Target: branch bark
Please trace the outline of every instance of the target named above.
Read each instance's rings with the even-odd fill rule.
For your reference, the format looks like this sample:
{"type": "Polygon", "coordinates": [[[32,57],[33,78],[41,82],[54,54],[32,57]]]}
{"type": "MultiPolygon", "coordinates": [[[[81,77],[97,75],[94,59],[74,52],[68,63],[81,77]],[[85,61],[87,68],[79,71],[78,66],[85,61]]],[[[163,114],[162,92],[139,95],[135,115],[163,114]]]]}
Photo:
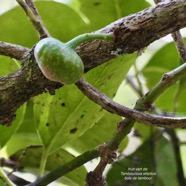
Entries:
{"type": "Polygon", "coordinates": [[[10,57],[18,60],[22,60],[26,58],[29,55],[30,49],[22,46],[9,43],[3,42],[0,41],[0,55],[2,55],[10,57]]]}
{"type": "MultiPolygon", "coordinates": [[[[172,0],[169,2],[163,2],[158,4],[143,11],[137,13],[118,20],[102,29],[96,32],[109,33],[113,33],[115,37],[115,42],[94,41],[83,44],[77,48],[77,52],[82,59],[85,65],[85,72],[110,60],[120,55],[140,50],[147,46],[154,41],[166,35],[182,28],[186,26],[186,1],[180,0],[172,0]]],[[[36,64],[32,52],[25,48],[23,50],[24,55],[18,54],[19,50],[9,51],[3,47],[3,42],[0,42],[0,54],[13,57],[22,61],[22,56],[27,56],[26,62],[22,69],[5,77],[0,77],[0,117],[0,123],[8,125],[13,121],[17,108],[32,97],[47,91],[54,93],[56,88],[63,86],[61,85],[50,81],[43,77],[36,64]]]]}

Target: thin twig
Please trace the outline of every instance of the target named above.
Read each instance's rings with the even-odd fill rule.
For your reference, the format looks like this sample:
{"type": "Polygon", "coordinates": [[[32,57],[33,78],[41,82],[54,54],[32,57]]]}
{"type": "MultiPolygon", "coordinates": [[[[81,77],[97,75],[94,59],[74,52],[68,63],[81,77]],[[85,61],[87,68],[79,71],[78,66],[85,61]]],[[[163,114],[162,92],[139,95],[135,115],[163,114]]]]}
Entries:
{"type": "Polygon", "coordinates": [[[132,77],[128,75],[127,77],[126,75],[126,81],[133,89],[138,95],[139,97],[143,96],[141,94],[141,92],[139,88],[135,82],[134,83],[133,77],[132,77]]]}
{"type": "Polygon", "coordinates": [[[143,94],[143,89],[141,81],[139,75],[139,73],[136,62],[134,65],[135,74],[138,85],[139,89],[139,94],[141,97],[145,94],[143,94]]]}
{"type": "Polygon", "coordinates": [[[34,5],[33,1],[31,0],[25,2],[24,0],[16,0],[23,9],[25,12],[27,16],[38,33],[40,37],[40,39],[44,38],[49,36],[49,33],[45,27],[39,15],[35,6],[34,5]]]}
{"type": "Polygon", "coordinates": [[[39,14],[34,4],[33,0],[25,0],[25,1],[28,6],[32,11],[35,16],[40,19],[41,19],[39,14]]]}
{"type": "Polygon", "coordinates": [[[180,32],[181,31],[176,31],[178,32],[175,32],[171,34],[177,48],[177,50],[179,54],[182,59],[183,62],[186,62],[186,47],[184,43],[184,41],[180,32]]]}
{"type": "Polygon", "coordinates": [[[17,168],[21,165],[17,162],[15,162],[9,159],[1,158],[0,159],[0,164],[2,167],[6,166],[4,167],[15,168],[16,167],[17,168]]]}

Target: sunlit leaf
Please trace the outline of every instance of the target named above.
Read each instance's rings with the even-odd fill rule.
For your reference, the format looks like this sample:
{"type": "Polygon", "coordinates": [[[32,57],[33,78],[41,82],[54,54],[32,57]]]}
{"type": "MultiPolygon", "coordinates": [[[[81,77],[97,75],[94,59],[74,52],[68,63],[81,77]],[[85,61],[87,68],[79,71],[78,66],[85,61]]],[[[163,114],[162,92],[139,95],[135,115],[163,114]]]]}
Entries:
{"type": "MultiPolygon", "coordinates": [[[[63,4],[51,1],[41,1],[35,3],[42,18],[47,28],[51,34],[51,36],[55,37],[65,42],[78,35],[85,32],[88,32],[86,25],[80,16],[72,9],[68,6],[63,4]]],[[[0,30],[0,41],[4,41],[12,43],[19,44],[24,46],[31,47],[40,40],[37,33],[29,20],[25,15],[24,11],[19,6],[11,10],[0,16],[0,21],[1,25],[0,30]]]]}
{"type": "Polygon", "coordinates": [[[96,0],[98,1],[92,0],[88,0],[90,1],[84,0],[79,0],[80,4],[79,7],[81,12],[87,17],[89,21],[89,25],[92,30],[96,30],[101,28],[120,18],[128,15],[132,13],[135,13],[148,7],[149,5],[148,3],[143,0],[129,0],[131,1],[125,0],[96,0]]]}
{"type": "MultiPolygon", "coordinates": [[[[90,149],[100,145],[109,140],[113,135],[113,134],[117,129],[117,123],[122,120],[119,116],[108,113],[104,113],[106,114],[91,128],[81,136],[80,137],[65,145],[64,148],[71,148],[79,153],[82,153],[90,149]]],[[[128,138],[126,136],[125,140],[124,140],[121,148],[124,149],[126,146],[128,142],[128,138]]]]}

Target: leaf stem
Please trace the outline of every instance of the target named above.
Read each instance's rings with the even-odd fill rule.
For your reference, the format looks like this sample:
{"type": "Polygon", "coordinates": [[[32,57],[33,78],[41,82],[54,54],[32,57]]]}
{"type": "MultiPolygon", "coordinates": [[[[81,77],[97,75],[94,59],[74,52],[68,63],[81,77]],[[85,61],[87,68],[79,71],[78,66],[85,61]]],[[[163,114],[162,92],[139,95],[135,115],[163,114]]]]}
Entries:
{"type": "Polygon", "coordinates": [[[82,43],[85,42],[93,40],[97,40],[95,39],[99,40],[112,41],[114,40],[114,38],[113,34],[109,34],[97,33],[87,33],[80,35],[74,38],[68,42],[66,44],[72,48],[73,49],[74,49],[82,43]]]}
{"type": "Polygon", "coordinates": [[[44,175],[45,167],[46,167],[47,159],[49,154],[49,150],[47,149],[43,149],[43,152],[41,158],[39,170],[39,175],[40,177],[44,175]]]}
{"type": "Polygon", "coordinates": [[[138,93],[141,97],[145,94],[143,94],[143,89],[141,81],[139,75],[139,73],[136,62],[134,65],[135,75],[136,80],[139,88],[138,89],[139,92],[138,93]]]}
{"type": "Polygon", "coordinates": [[[0,178],[5,182],[7,186],[17,186],[12,182],[11,181],[8,177],[4,172],[1,166],[0,168],[0,178]]]}

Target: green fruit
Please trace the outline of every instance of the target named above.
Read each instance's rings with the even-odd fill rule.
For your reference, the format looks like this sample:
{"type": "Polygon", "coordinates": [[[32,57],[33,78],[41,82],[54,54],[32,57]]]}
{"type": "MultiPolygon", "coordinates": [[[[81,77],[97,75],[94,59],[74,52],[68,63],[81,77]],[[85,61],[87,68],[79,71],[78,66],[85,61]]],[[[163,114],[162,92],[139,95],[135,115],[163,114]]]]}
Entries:
{"type": "Polygon", "coordinates": [[[66,84],[71,84],[77,82],[82,76],[84,72],[84,67],[83,63],[81,59],[75,51],[75,48],[80,44],[86,41],[92,40],[94,39],[109,40],[113,40],[113,35],[109,34],[95,33],[89,33],[91,34],[86,34],[80,35],[66,43],[62,43],[62,42],[54,38],[50,37],[43,39],[37,43],[37,44],[34,50],[34,54],[37,62],[42,72],[45,76],[47,78],[52,81],[58,82],[66,84]]]}
{"type": "Polygon", "coordinates": [[[56,39],[49,37],[51,38],[46,38],[42,40],[36,45],[34,53],[37,62],[40,68],[43,73],[49,80],[59,82],[66,84],[71,84],[76,82],[82,77],[84,70],[84,66],[82,61],[75,51],[70,47],[67,44],[63,43],[56,39]]]}

